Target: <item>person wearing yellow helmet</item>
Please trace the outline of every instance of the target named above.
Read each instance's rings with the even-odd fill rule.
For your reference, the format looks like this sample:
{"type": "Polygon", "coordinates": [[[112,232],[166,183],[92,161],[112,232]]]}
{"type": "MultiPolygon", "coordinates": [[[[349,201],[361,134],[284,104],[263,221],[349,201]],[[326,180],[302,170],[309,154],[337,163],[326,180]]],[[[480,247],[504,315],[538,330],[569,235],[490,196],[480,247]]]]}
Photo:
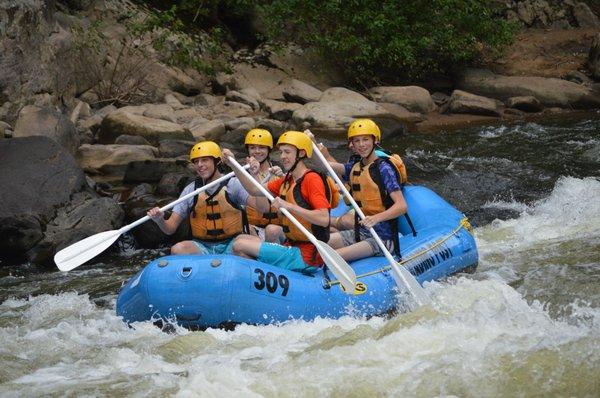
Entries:
{"type": "MultiPolygon", "coordinates": [[[[231,178],[212,189],[202,192],[196,196],[176,205],[167,220],[158,207],[151,209],[147,213],[163,232],[169,235],[173,234],[184,220],[189,217],[192,239],[179,242],[171,248],[171,254],[215,254],[230,253],[232,249],[233,238],[239,234],[248,232],[248,225],[244,207],[248,205],[256,206],[256,199],[249,196],[237,178],[231,178]]],[[[221,162],[222,156],[221,147],[212,141],[204,141],[196,144],[191,149],[189,159],[197,175],[196,180],[185,187],[180,196],[183,196],[223,176],[218,167],[221,162]]]]}
{"type": "MultiPolygon", "coordinates": [[[[283,174],[281,168],[271,162],[270,153],[273,148],[273,138],[271,134],[267,129],[256,128],[251,130],[246,134],[244,143],[249,157],[252,157],[258,161],[260,165],[257,176],[257,180],[262,184],[266,184],[283,174]]],[[[255,226],[253,229],[261,239],[272,242],[280,242],[283,237],[283,231],[281,227],[272,223],[277,217],[277,210],[271,207],[267,212],[260,212],[256,209],[252,207],[247,207],[249,225],[255,226]]]]}
{"type": "MultiPolygon", "coordinates": [[[[322,175],[310,169],[305,165],[304,160],[312,156],[312,143],[304,133],[297,131],[285,131],[278,140],[277,146],[281,153],[281,163],[287,174],[262,185],[276,197],[271,205],[277,209],[284,208],[291,212],[298,220],[320,240],[327,241],[329,236],[329,211],[336,200],[337,191],[333,191],[332,188],[322,175]]],[[[234,240],[233,253],[241,256],[255,258],[259,260],[282,268],[304,272],[313,272],[324,264],[316,248],[301,231],[280,214],[277,222],[283,226],[286,238],[284,245],[268,242],[262,242],[257,236],[241,235],[234,240]]],[[[244,187],[253,197],[262,197],[261,191],[237,170],[236,174],[244,187]]],[[[259,167],[258,161],[252,157],[248,159],[250,166],[250,174],[255,176],[259,167]]],[[[225,161],[232,156],[230,151],[224,150],[225,161]]],[[[268,207],[268,203],[260,202],[262,206],[268,207]]]]}
{"type": "Polygon", "coordinates": [[[367,229],[373,227],[388,249],[399,253],[397,218],[407,212],[407,206],[402,193],[401,177],[396,167],[388,157],[379,157],[378,145],[381,140],[381,132],[378,125],[370,119],[357,119],[350,124],[347,135],[352,151],[359,156],[358,160],[352,158],[345,164],[337,162],[331,157],[327,159],[335,172],[341,177],[342,181],[349,183],[351,194],[366,216],[364,220],[359,220],[358,215],[354,214],[354,223],[350,217],[340,217],[332,219],[332,226],[341,231],[330,234],[329,245],[337,250],[340,255],[347,261],[373,256],[381,256],[383,253],[367,229]]]}

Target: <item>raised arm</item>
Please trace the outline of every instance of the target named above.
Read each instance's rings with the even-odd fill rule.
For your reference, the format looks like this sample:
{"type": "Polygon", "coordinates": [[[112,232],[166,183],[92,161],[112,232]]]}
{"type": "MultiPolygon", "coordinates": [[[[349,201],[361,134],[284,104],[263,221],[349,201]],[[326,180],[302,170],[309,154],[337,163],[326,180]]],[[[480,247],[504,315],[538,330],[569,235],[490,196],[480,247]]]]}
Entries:
{"type": "Polygon", "coordinates": [[[316,138],[312,132],[308,128],[304,132],[316,145],[319,150],[335,172],[339,177],[343,177],[345,170],[344,164],[340,163],[331,155],[326,147],[321,143],[316,143],[316,138]]]}
{"type": "MultiPolygon", "coordinates": [[[[255,185],[251,180],[247,178],[245,174],[240,172],[237,168],[231,166],[229,159],[231,158],[235,159],[232,152],[228,149],[223,149],[222,152],[223,158],[223,162],[232,168],[232,169],[242,185],[251,196],[255,197],[259,197],[263,196],[259,189],[255,185]]],[[[250,167],[248,171],[251,176],[256,179],[260,168],[260,164],[257,160],[250,156],[247,160],[250,167]]]]}

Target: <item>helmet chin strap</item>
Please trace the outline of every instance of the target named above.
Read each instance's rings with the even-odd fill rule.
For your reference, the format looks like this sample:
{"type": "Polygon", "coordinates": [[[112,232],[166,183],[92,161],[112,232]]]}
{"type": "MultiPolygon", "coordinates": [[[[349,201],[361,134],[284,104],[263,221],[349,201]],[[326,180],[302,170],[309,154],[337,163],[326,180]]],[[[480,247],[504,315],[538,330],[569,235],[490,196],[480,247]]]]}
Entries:
{"type": "Polygon", "coordinates": [[[207,183],[211,181],[218,169],[218,163],[220,163],[220,158],[218,161],[217,158],[213,158],[214,160],[214,166],[213,171],[209,177],[205,180],[204,179],[204,183],[207,183]]]}
{"type": "Polygon", "coordinates": [[[300,161],[306,158],[306,156],[302,157],[299,156],[299,154],[300,150],[298,149],[297,148],[296,159],[294,163],[290,169],[287,172],[285,176],[284,181],[287,181],[289,177],[293,172],[297,166],[300,161]]]}
{"type": "Polygon", "coordinates": [[[371,155],[377,148],[379,145],[376,141],[374,136],[373,145],[373,146],[371,150],[368,155],[364,158],[362,159],[368,159],[371,155]]]}

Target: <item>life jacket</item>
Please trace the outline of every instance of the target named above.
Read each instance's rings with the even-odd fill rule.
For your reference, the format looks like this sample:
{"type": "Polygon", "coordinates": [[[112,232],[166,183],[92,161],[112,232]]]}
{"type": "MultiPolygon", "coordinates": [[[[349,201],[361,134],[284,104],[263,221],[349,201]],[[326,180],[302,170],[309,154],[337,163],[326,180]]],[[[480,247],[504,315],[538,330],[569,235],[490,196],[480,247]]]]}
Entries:
{"type": "MultiPolygon", "coordinates": [[[[232,238],[243,233],[248,233],[248,221],[245,209],[239,206],[232,201],[227,190],[227,181],[224,181],[211,195],[205,191],[195,197],[190,218],[191,229],[193,237],[204,241],[220,241],[232,238]]],[[[203,185],[201,179],[196,179],[195,186],[195,190],[203,185]]]]}
{"type": "MultiPolygon", "coordinates": [[[[248,223],[259,227],[263,228],[272,223],[278,218],[278,214],[276,209],[271,206],[268,212],[263,213],[259,211],[253,207],[247,205],[246,209],[248,218],[248,223]]],[[[271,174],[268,179],[259,182],[262,184],[267,183],[279,177],[273,174],[271,174]]]]}
{"type": "MultiPolygon", "coordinates": [[[[399,155],[386,153],[387,157],[379,157],[366,167],[363,167],[360,161],[355,162],[350,172],[350,182],[352,195],[358,205],[366,216],[374,215],[382,212],[389,208],[394,204],[393,200],[389,195],[385,187],[379,166],[381,162],[385,162],[390,165],[400,183],[401,189],[407,181],[406,167],[399,155]]],[[[391,229],[394,246],[394,250],[400,257],[400,250],[398,232],[398,218],[387,220],[391,229]]],[[[355,214],[355,242],[360,241],[360,220],[358,214],[355,214]]],[[[416,236],[416,231],[407,212],[405,216],[414,236],[416,236]]]]}
{"type": "MultiPolygon", "coordinates": [[[[339,203],[339,193],[334,181],[331,178],[313,170],[309,170],[295,182],[291,179],[285,182],[280,186],[279,196],[283,199],[306,209],[313,210],[306,199],[302,196],[301,189],[302,182],[308,173],[315,173],[320,176],[324,184],[326,197],[332,208],[336,207],[339,203]]],[[[305,236],[303,232],[284,216],[280,216],[279,223],[283,228],[286,237],[289,242],[309,242],[309,239],[305,236]]],[[[319,240],[326,242],[329,240],[330,230],[329,226],[324,227],[310,223],[301,217],[297,217],[297,220],[319,240]]],[[[315,259],[318,252],[315,247],[313,256],[315,259]]]]}

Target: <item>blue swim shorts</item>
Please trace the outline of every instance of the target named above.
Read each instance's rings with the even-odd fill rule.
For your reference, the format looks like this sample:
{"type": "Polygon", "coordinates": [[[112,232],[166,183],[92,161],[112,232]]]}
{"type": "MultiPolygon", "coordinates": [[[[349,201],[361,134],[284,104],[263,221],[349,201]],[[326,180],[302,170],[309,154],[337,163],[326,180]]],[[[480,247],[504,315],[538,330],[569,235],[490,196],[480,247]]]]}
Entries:
{"type": "Polygon", "coordinates": [[[294,271],[306,273],[313,273],[317,271],[318,267],[308,266],[304,261],[300,250],[298,247],[286,246],[268,242],[263,242],[260,246],[258,258],[259,261],[273,265],[277,267],[294,271]]]}
{"type": "Polygon", "coordinates": [[[201,255],[210,254],[231,254],[232,250],[233,242],[233,238],[231,239],[225,240],[218,242],[211,242],[201,241],[193,238],[193,241],[199,249],[201,255]]]}

